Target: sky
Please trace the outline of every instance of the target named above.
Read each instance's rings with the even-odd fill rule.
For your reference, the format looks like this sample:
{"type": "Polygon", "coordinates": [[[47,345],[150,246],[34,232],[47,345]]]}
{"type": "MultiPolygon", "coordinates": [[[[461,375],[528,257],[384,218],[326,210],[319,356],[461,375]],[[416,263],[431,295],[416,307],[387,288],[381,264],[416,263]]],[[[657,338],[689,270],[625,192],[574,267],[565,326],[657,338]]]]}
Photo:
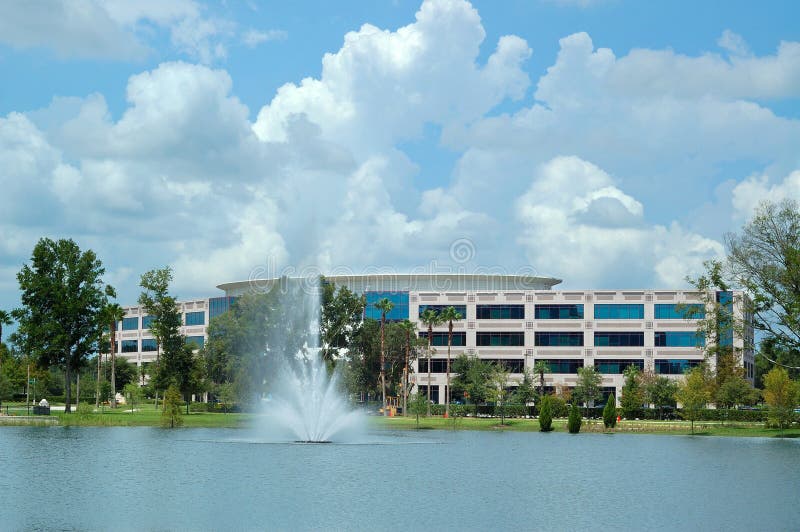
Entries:
{"type": "Polygon", "coordinates": [[[97,253],[122,304],[135,303],[141,273],[167,264],[175,270],[174,294],[182,298],[221,295],[215,286],[223,282],[286,274],[396,272],[533,273],[563,279],[563,289],[680,288],[709,259],[723,257],[725,234],[743,227],[761,200],[800,199],[800,6],[797,2],[568,0],[283,1],[107,0],[0,1],[0,309],[20,304],[16,275],[40,237],[69,238],[97,253]]]}

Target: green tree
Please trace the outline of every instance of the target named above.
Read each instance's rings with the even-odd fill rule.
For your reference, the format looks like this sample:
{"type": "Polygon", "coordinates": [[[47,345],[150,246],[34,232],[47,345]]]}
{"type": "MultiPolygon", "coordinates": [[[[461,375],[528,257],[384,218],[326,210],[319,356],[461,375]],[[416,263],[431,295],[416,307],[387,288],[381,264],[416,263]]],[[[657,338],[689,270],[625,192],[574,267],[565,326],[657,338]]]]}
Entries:
{"type": "Polygon", "coordinates": [[[385,338],[385,333],[386,315],[394,308],[394,303],[387,298],[383,298],[373,305],[381,312],[380,331],[380,343],[381,347],[380,356],[380,379],[383,415],[386,416],[388,415],[387,409],[386,394],[385,367],[386,363],[385,338]]]}
{"type": "Polygon", "coordinates": [[[423,394],[416,393],[411,396],[410,404],[409,402],[410,413],[416,417],[416,428],[419,429],[419,420],[421,415],[426,415],[427,410],[429,410],[430,403],[423,394]]]}
{"type": "Polygon", "coordinates": [[[679,386],[675,398],[681,403],[683,418],[691,420],[691,431],[694,435],[694,423],[699,417],[702,411],[711,399],[710,389],[707,376],[702,367],[698,366],[687,373],[683,381],[679,386]]]}
{"type": "Polygon", "coordinates": [[[720,386],[716,388],[714,395],[714,401],[717,406],[722,408],[729,409],[739,405],[753,405],[757,400],[757,392],[743,376],[739,375],[733,375],[724,381],[720,386]]]}
{"type": "Polygon", "coordinates": [[[551,372],[550,365],[546,361],[542,360],[537,360],[534,365],[533,369],[534,373],[538,374],[539,378],[539,396],[544,398],[545,384],[545,379],[544,375],[551,372]]]}
{"type": "Polygon", "coordinates": [[[523,374],[523,378],[516,390],[515,394],[515,398],[517,402],[524,406],[535,400],[537,393],[533,383],[533,376],[531,372],[526,369],[523,374]]]}
{"type": "Polygon", "coordinates": [[[798,400],[798,383],[791,380],[786,369],[779,367],[775,367],[770,372],[765,375],[764,380],[765,385],[764,392],[764,398],[769,408],[769,419],[770,423],[778,426],[781,431],[790,425],[793,415],[793,409],[797,406],[798,400]]]}
{"type": "Polygon", "coordinates": [[[474,412],[477,417],[478,411],[478,405],[486,402],[490,395],[490,378],[492,370],[492,365],[476,356],[471,356],[463,354],[455,359],[453,367],[455,375],[452,382],[453,392],[462,395],[467,400],[473,404],[475,408],[474,412]]]}
{"type": "Polygon", "coordinates": [[[453,306],[449,306],[442,310],[440,317],[442,321],[448,323],[448,342],[447,355],[446,378],[445,411],[445,418],[449,417],[450,391],[450,373],[451,351],[453,331],[453,323],[462,319],[463,317],[453,306]]]}
{"type": "MultiPolygon", "coordinates": [[[[123,319],[125,313],[123,309],[120,305],[114,303],[108,305],[102,310],[102,322],[109,324],[110,335],[109,338],[109,351],[111,355],[111,407],[116,409],[116,359],[115,355],[116,351],[116,331],[117,323],[123,319]]],[[[115,297],[113,290],[106,293],[110,297],[115,297]]]]}
{"type": "Polygon", "coordinates": [[[572,396],[573,400],[584,404],[588,411],[589,404],[602,398],[601,386],[602,380],[602,375],[592,366],[578,368],[578,375],[576,385],[572,392],[572,396]]]}
{"type": "Polygon", "coordinates": [[[403,415],[407,416],[407,401],[409,393],[409,375],[410,367],[409,362],[416,357],[417,331],[417,325],[409,320],[405,320],[397,324],[405,339],[405,356],[403,368],[402,386],[403,402],[403,415]],[[412,346],[414,349],[414,355],[412,358],[412,346]]]}
{"type": "MultiPolygon", "coordinates": [[[[2,344],[3,331],[3,327],[11,325],[13,322],[11,314],[4,310],[0,310],[0,346],[4,345],[2,344]]],[[[2,357],[0,357],[0,376],[2,373],[2,357]]]]}
{"type": "Polygon", "coordinates": [[[582,423],[582,419],[581,415],[580,410],[577,404],[573,403],[570,408],[569,412],[568,423],[568,432],[574,434],[579,433],[582,423]]]}
{"type": "Polygon", "coordinates": [[[613,428],[616,426],[617,418],[616,399],[613,393],[609,395],[609,396],[605,406],[602,413],[605,428],[613,428]]]}
{"type": "Polygon", "coordinates": [[[361,328],[366,303],[365,297],[354,293],[344,286],[337,288],[335,284],[321,277],[322,297],[320,324],[320,335],[323,358],[331,365],[335,364],[338,359],[345,358],[361,328]]]}
{"type": "Polygon", "coordinates": [[[433,333],[433,327],[441,324],[442,320],[438,312],[430,308],[426,308],[420,316],[420,320],[427,328],[427,365],[428,369],[427,382],[427,398],[428,400],[427,415],[430,416],[430,401],[431,379],[431,349],[433,333]]]}
{"type": "Polygon", "coordinates": [[[178,387],[173,384],[168,387],[164,395],[163,408],[161,418],[161,426],[171,428],[183,426],[183,420],[180,409],[181,396],[178,387]]]}
{"type": "Polygon", "coordinates": [[[488,398],[495,402],[495,407],[496,413],[499,412],[501,419],[501,426],[504,425],[505,413],[505,402],[508,394],[507,387],[509,371],[503,364],[499,363],[490,364],[491,368],[489,374],[488,385],[488,398]]]}
{"type": "Polygon", "coordinates": [[[548,432],[553,430],[552,423],[553,418],[551,408],[550,400],[549,396],[544,396],[541,400],[541,405],[539,411],[539,418],[540,431],[544,432],[548,432]]]}
{"type": "Polygon", "coordinates": [[[87,356],[97,350],[102,331],[101,312],[107,303],[107,298],[102,280],[105,271],[101,262],[91,250],[82,252],[74,241],[43,238],[36,245],[33,251],[30,264],[23,266],[17,276],[22,294],[22,306],[13,313],[19,324],[18,336],[25,351],[32,354],[43,368],[54,366],[62,369],[65,376],[65,412],[71,412],[71,385],[73,373],[82,366],[87,356]]]}
{"type": "Polygon", "coordinates": [[[640,409],[645,401],[645,397],[644,390],[640,382],[640,371],[636,366],[630,365],[625,369],[623,374],[625,379],[622,389],[622,395],[620,399],[620,406],[624,416],[628,419],[633,418],[640,409]]]}
{"type": "Polygon", "coordinates": [[[657,375],[650,371],[645,371],[641,376],[644,393],[645,402],[654,406],[657,410],[659,414],[659,419],[663,419],[663,415],[664,407],[671,407],[675,406],[675,395],[678,389],[677,383],[665,376],[657,375]]]}
{"type": "Polygon", "coordinates": [[[143,393],[142,389],[138,384],[133,382],[129,382],[123,386],[123,393],[132,411],[135,411],[137,407],[141,402],[143,398],[143,393]]]}

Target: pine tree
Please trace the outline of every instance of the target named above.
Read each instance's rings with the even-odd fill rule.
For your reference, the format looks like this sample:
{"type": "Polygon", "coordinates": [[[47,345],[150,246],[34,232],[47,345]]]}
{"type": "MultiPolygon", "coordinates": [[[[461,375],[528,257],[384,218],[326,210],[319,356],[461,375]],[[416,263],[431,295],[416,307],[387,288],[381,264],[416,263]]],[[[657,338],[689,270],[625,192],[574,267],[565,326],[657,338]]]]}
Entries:
{"type": "Polygon", "coordinates": [[[548,432],[553,430],[552,423],[552,413],[549,396],[544,396],[541,401],[541,406],[539,414],[539,419],[540,431],[544,432],[548,432]]]}
{"type": "Polygon", "coordinates": [[[573,404],[570,409],[568,420],[568,432],[574,434],[579,433],[582,424],[582,420],[579,407],[575,404],[573,404]]]}
{"type": "Polygon", "coordinates": [[[617,422],[616,401],[614,394],[613,393],[609,395],[606,405],[603,410],[603,419],[605,428],[614,428],[617,422]]]}

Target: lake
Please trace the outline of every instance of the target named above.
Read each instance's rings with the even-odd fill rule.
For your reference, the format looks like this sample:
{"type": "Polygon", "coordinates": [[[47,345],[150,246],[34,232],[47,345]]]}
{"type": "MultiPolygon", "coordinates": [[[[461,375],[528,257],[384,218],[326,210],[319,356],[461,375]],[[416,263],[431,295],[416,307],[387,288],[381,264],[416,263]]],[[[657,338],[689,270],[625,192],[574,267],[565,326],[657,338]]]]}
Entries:
{"type": "Polygon", "coordinates": [[[267,443],[254,432],[240,429],[193,429],[50,427],[0,427],[0,529],[5,530],[331,530],[653,530],[797,530],[800,526],[800,440],[674,436],[448,431],[374,432],[359,443],[314,445],[267,443]]]}

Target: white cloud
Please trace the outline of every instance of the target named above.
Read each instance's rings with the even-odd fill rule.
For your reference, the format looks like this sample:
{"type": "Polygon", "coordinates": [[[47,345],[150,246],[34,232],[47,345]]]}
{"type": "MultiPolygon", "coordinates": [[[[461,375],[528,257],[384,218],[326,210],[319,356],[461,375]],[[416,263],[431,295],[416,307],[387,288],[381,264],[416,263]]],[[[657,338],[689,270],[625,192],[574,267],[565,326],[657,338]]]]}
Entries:
{"type": "Polygon", "coordinates": [[[787,175],[781,182],[772,182],[767,174],[750,176],[735,187],[732,194],[732,201],[736,219],[740,221],[748,219],[762,201],[779,202],[786,199],[800,201],[800,170],[796,170],[787,175]]]}
{"type": "Polygon", "coordinates": [[[722,34],[717,41],[717,44],[722,48],[736,56],[745,56],[750,55],[750,50],[746,42],[742,36],[733,32],[727,28],[722,34]]]}
{"type": "Polygon", "coordinates": [[[286,40],[288,37],[288,31],[273,29],[265,31],[250,29],[242,34],[242,42],[249,47],[253,48],[265,42],[286,40]]]}

